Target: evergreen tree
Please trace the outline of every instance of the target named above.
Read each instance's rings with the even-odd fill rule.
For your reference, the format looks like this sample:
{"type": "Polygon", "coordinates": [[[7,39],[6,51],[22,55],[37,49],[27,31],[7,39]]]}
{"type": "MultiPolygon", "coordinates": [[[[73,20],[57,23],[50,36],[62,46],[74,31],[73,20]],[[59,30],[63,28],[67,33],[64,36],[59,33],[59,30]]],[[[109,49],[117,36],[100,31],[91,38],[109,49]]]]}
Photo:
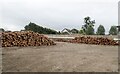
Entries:
{"type": "Polygon", "coordinates": [[[103,25],[99,25],[99,26],[96,33],[98,35],[105,35],[105,29],[103,25]]]}
{"type": "Polygon", "coordinates": [[[113,35],[117,35],[117,27],[115,26],[111,26],[110,31],[109,29],[109,34],[113,35]]]}

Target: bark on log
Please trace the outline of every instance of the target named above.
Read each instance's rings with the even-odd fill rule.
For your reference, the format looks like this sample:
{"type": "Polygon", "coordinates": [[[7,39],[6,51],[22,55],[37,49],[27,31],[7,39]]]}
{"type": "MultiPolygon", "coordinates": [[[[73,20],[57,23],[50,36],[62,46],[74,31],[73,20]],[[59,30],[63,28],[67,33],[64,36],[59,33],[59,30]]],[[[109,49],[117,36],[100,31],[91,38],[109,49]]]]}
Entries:
{"type": "Polygon", "coordinates": [[[3,32],[2,35],[2,47],[6,47],[19,46],[34,46],[49,45],[55,45],[55,43],[51,40],[46,37],[45,36],[38,33],[35,33],[31,31],[24,31],[20,32],[3,32]]]}
{"type": "Polygon", "coordinates": [[[119,45],[119,42],[117,41],[112,40],[112,39],[101,37],[93,37],[87,36],[89,37],[85,36],[80,36],[82,37],[75,37],[75,38],[71,40],[59,39],[53,39],[56,41],[60,42],[64,42],[77,43],[91,44],[100,45],[119,45]]]}
{"type": "Polygon", "coordinates": [[[119,45],[119,43],[118,42],[111,39],[100,37],[87,37],[81,36],[83,37],[74,37],[76,38],[70,41],[72,43],[82,43],[89,44],[102,45],[119,45]]]}

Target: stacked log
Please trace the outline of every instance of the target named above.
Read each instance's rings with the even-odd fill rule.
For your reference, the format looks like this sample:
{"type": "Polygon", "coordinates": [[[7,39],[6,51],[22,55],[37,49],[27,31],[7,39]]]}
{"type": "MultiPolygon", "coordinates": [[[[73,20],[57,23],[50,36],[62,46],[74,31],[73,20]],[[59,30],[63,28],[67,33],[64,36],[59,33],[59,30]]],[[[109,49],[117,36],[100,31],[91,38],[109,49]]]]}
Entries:
{"type": "Polygon", "coordinates": [[[103,37],[97,37],[85,36],[81,36],[79,37],[75,37],[75,38],[71,40],[72,39],[58,39],[60,38],[56,39],[53,39],[54,41],[63,42],[78,43],[90,44],[101,45],[119,45],[119,42],[117,41],[113,41],[115,40],[105,37],[107,38],[103,37]]]}
{"type": "Polygon", "coordinates": [[[2,47],[6,47],[21,46],[34,46],[49,45],[55,45],[55,43],[54,42],[43,35],[41,35],[41,34],[30,31],[22,31],[20,32],[3,32],[2,35],[2,47]]]}
{"type": "Polygon", "coordinates": [[[84,36],[80,37],[74,37],[76,38],[70,41],[67,42],[76,43],[80,43],[89,44],[102,45],[119,45],[119,43],[118,42],[111,39],[100,37],[87,37],[84,36]]]}

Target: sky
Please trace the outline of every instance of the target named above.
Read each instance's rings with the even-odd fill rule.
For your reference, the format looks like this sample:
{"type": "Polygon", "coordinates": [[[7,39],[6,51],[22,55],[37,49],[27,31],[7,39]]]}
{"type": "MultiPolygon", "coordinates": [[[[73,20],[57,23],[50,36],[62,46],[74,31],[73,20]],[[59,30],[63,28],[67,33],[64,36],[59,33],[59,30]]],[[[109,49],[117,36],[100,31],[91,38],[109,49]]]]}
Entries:
{"type": "Polygon", "coordinates": [[[19,30],[24,29],[24,26],[29,24],[29,22],[32,22],[37,24],[38,25],[49,28],[59,31],[60,31],[65,28],[66,28],[70,29],[75,28],[79,30],[80,30],[82,25],[84,25],[84,18],[88,16],[92,17],[91,18],[91,20],[95,20],[96,21],[95,26],[95,30],[96,32],[97,28],[100,24],[104,26],[106,30],[106,32],[107,34],[109,30],[112,25],[118,25],[118,1],[120,0],[0,0],[0,28],[4,28],[6,30],[17,31],[21,31],[19,30]]]}

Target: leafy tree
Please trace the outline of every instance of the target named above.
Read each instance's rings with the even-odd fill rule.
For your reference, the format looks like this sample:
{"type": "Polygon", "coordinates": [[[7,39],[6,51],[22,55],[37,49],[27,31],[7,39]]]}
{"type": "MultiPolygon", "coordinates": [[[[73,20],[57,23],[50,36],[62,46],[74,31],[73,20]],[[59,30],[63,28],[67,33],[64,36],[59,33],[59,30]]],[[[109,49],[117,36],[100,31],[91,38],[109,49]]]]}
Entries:
{"type": "Polygon", "coordinates": [[[96,33],[98,35],[105,35],[105,29],[103,25],[99,25],[99,26],[96,33]]]}
{"type": "Polygon", "coordinates": [[[93,32],[94,31],[94,28],[93,28],[95,23],[95,20],[91,21],[91,18],[89,16],[84,18],[84,22],[85,24],[82,26],[82,28],[85,34],[93,34],[93,33],[88,33],[89,30],[88,29],[91,29],[91,32],[93,32]],[[92,30],[93,29],[93,30],[92,30]]]}
{"type": "Polygon", "coordinates": [[[85,34],[82,28],[79,32],[81,34],[85,34]]]}
{"type": "Polygon", "coordinates": [[[86,33],[88,35],[93,35],[94,33],[94,29],[90,24],[87,28],[86,33]]]}
{"type": "Polygon", "coordinates": [[[110,31],[109,29],[109,34],[113,35],[117,35],[117,27],[115,26],[111,26],[110,31]]]}
{"type": "Polygon", "coordinates": [[[47,28],[43,28],[42,26],[39,26],[34,23],[31,23],[31,22],[23,28],[25,28],[25,30],[29,30],[40,33],[41,34],[57,34],[57,31],[47,28]]]}

